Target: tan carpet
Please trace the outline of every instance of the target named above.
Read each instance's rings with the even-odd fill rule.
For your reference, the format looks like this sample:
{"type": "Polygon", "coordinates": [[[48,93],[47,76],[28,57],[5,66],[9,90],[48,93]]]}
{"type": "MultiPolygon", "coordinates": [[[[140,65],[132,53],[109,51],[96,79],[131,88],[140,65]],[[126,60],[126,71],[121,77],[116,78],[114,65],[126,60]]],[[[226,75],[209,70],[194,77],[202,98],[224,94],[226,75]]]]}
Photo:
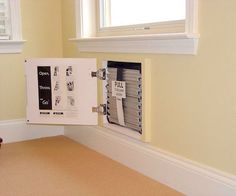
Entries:
{"type": "Polygon", "coordinates": [[[130,169],[69,139],[63,136],[48,138],[9,144],[3,144],[0,150],[0,195],[3,196],[140,196],[177,196],[181,194],[130,169]]]}

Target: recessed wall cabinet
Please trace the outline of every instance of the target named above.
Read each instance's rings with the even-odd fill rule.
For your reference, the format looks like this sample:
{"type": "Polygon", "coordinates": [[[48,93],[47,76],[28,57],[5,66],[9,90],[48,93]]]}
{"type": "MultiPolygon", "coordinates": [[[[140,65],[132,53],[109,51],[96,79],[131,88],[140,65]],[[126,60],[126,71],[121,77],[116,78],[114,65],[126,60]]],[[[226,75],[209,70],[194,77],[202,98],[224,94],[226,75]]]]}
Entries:
{"type": "Polygon", "coordinates": [[[150,116],[151,109],[150,88],[151,80],[150,65],[149,61],[139,62],[104,61],[103,68],[97,70],[96,59],[27,59],[25,63],[27,90],[27,122],[33,124],[51,124],[74,125],[99,125],[128,136],[145,141],[150,141],[150,116]],[[98,92],[98,80],[102,80],[103,88],[102,92],[98,92]],[[98,94],[103,94],[103,101],[98,104],[98,94]],[[98,123],[98,115],[103,115],[103,122],[98,123]]]}

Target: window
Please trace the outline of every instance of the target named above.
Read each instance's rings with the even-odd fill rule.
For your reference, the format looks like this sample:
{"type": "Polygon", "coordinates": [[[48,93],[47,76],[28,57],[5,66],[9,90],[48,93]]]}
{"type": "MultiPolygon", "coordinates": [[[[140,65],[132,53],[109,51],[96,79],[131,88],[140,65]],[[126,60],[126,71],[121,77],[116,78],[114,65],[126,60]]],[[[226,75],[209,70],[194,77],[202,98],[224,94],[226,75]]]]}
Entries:
{"type": "Polygon", "coordinates": [[[143,1],[129,0],[130,1],[124,0],[100,0],[100,11],[102,15],[102,26],[105,27],[133,25],[149,23],[163,22],[167,21],[184,20],[185,18],[185,0],[164,0],[166,1],[160,0],[147,0],[143,1]]]}
{"type": "Polygon", "coordinates": [[[0,53],[21,53],[24,41],[25,40],[22,40],[21,26],[20,9],[20,0],[0,0],[0,53]]]}
{"type": "Polygon", "coordinates": [[[100,20],[98,34],[100,36],[102,31],[107,33],[104,35],[116,35],[120,34],[123,30],[123,34],[130,35],[134,34],[169,33],[179,33],[184,32],[185,25],[184,21],[186,17],[186,0],[148,0],[142,1],[128,0],[100,0],[99,7],[99,12],[100,20]]]}
{"type": "Polygon", "coordinates": [[[76,0],[76,9],[77,39],[80,51],[103,52],[149,53],[164,53],[187,54],[196,54],[198,44],[197,17],[197,0],[140,0],[138,1],[132,0],[76,0]]]}
{"type": "Polygon", "coordinates": [[[10,38],[10,24],[9,9],[9,5],[7,0],[0,0],[0,40],[6,40],[10,38]]]}

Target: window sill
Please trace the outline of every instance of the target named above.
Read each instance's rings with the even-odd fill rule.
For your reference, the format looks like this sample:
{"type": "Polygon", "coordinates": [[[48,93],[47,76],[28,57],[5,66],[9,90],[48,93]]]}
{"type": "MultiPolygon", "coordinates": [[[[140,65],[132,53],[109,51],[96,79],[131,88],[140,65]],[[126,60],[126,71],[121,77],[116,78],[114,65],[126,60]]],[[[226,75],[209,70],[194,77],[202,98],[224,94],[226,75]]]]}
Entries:
{"type": "Polygon", "coordinates": [[[126,53],[144,53],[167,54],[190,54],[194,55],[197,53],[198,45],[199,35],[190,35],[183,33],[178,34],[174,34],[152,35],[143,35],[127,36],[105,37],[100,37],[80,38],[72,39],[70,40],[78,42],[78,47],[81,52],[103,52],[126,53]]]}
{"type": "Polygon", "coordinates": [[[23,48],[23,44],[25,43],[25,40],[0,40],[0,54],[6,54],[17,53],[21,53],[23,48]]]}

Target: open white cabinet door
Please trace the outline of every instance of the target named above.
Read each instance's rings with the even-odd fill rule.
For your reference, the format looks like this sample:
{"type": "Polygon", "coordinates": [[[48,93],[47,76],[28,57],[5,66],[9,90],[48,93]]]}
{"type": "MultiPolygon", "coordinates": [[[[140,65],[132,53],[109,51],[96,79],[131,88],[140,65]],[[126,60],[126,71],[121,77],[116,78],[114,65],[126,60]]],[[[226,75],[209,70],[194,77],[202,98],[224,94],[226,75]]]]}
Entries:
{"type": "Polygon", "coordinates": [[[92,112],[92,107],[97,106],[97,78],[91,76],[91,72],[96,72],[97,68],[95,59],[61,59],[63,58],[55,59],[44,59],[27,59],[25,62],[26,84],[27,88],[27,123],[48,124],[60,124],[83,125],[97,125],[98,114],[92,112]]]}

